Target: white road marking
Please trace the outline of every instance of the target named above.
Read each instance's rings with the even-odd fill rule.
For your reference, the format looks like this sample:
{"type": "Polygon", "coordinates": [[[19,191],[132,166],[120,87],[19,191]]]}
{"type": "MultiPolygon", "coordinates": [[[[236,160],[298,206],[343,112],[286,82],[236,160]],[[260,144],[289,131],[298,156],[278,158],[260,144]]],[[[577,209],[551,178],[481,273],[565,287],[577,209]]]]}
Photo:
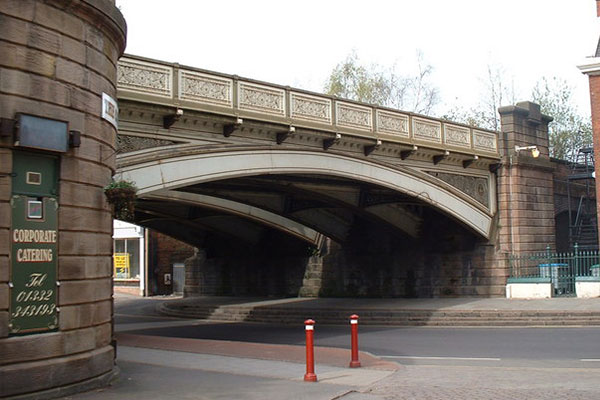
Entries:
{"type": "Polygon", "coordinates": [[[430,360],[451,360],[472,361],[501,361],[501,358],[472,357],[452,357],[430,356],[387,356],[380,356],[381,358],[398,359],[407,359],[430,360]]]}
{"type": "Polygon", "coordinates": [[[600,359],[580,359],[580,361],[585,362],[600,362],[600,359]]]}

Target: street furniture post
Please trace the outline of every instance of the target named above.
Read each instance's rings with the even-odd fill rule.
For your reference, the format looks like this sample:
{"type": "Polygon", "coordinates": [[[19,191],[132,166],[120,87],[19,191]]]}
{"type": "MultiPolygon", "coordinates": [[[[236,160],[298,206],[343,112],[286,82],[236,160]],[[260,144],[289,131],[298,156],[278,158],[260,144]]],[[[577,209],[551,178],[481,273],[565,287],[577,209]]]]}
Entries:
{"type": "Polygon", "coordinates": [[[354,314],[350,316],[351,334],[351,361],[349,365],[350,368],[354,368],[361,367],[361,364],[359,360],[358,351],[358,315],[354,314]]]}
{"type": "Polygon", "coordinates": [[[317,382],[317,377],[314,371],[314,328],[315,320],[309,319],[304,322],[305,323],[306,341],[306,373],[304,376],[304,381],[311,382],[317,382]]]}

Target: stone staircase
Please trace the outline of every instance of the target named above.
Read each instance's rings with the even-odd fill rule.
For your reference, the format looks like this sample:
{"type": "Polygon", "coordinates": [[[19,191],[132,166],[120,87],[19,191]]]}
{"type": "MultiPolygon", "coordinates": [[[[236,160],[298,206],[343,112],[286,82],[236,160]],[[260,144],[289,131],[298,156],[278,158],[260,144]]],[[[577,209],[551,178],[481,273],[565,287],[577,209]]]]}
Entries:
{"type": "Polygon", "coordinates": [[[319,324],[347,324],[349,316],[356,312],[360,317],[360,324],[398,326],[430,326],[479,327],[558,326],[600,326],[600,311],[544,311],[522,310],[424,310],[398,309],[392,310],[380,309],[364,310],[326,309],[310,307],[296,307],[237,305],[228,305],[213,307],[200,304],[179,304],[173,302],[159,304],[159,312],[173,316],[194,318],[215,321],[271,323],[276,324],[302,324],[305,319],[312,318],[319,324]]]}

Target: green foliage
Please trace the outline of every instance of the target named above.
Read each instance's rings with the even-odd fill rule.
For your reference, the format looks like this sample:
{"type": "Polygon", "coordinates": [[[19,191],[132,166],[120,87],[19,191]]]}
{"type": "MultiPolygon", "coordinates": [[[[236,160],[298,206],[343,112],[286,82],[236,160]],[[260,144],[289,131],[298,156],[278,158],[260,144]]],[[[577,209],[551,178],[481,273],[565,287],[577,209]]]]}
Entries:
{"type": "Polygon", "coordinates": [[[338,64],[332,72],[327,83],[325,90],[329,94],[348,99],[375,104],[384,104],[389,94],[389,89],[385,75],[382,71],[377,70],[378,67],[373,67],[369,69],[359,64],[356,53],[352,53],[342,62],[338,64]]]}
{"type": "Polygon", "coordinates": [[[477,106],[466,109],[456,104],[440,118],[452,121],[459,122],[469,125],[492,130],[500,131],[500,117],[497,110],[502,106],[513,104],[516,102],[512,79],[506,77],[507,73],[502,66],[492,65],[488,64],[486,76],[479,79],[481,84],[481,95],[477,106]],[[505,82],[511,81],[510,86],[505,82]]]}
{"type": "Polygon", "coordinates": [[[582,116],[578,111],[573,99],[573,89],[564,79],[555,77],[550,79],[544,77],[537,83],[532,92],[532,100],[540,105],[542,113],[555,118],[549,125],[550,155],[559,159],[575,161],[577,153],[580,148],[592,145],[592,131],[591,120],[582,116]]]}
{"type": "Polygon", "coordinates": [[[109,184],[104,187],[105,191],[113,189],[132,189],[137,192],[137,187],[136,187],[134,182],[123,180],[114,180],[113,178],[109,184]]]}
{"type": "Polygon", "coordinates": [[[429,65],[424,65],[422,53],[417,53],[417,73],[413,76],[401,75],[392,69],[387,70],[376,64],[367,67],[361,65],[357,55],[353,52],[343,61],[338,64],[331,73],[325,86],[325,92],[342,98],[426,114],[430,113],[439,101],[439,90],[432,86],[429,81],[433,68],[429,65]]]}
{"type": "Polygon", "coordinates": [[[122,180],[112,180],[103,190],[109,204],[113,205],[113,217],[120,220],[133,222],[134,218],[134,208],[137,188],[133,182],[122,180]]]}
{"type": "Polygon", "coordinates": [[[440,118],[445,120],[462,123],[470,126],[494,130],[494,125],[490,119],[490,116],[483,110],[474,108],[466,109],[459,107],[461,106],[454,105],[451,109],[447,110],[440,118]]]}
{"type": "MultiPolygon", "coordinates": [[[[562,78],[543,78],[535,84],[531,97],[532,101],[540,105],[542,113],[553,117],[554,121],[549,124],[549,141],[550,155],[555,158],[571,161],[575,161],[579,148],[592,146],[592,134],[591,119],[580,114],[573,99],[573,88],[562,78]]],[[[475,107],[467,109],[456,105],[445,113],[441,118],[474,126],[495,130],[500,130],[499,117],[497,111],[498,107],[515,104],[515,97],[513,87],[504,83],[513,81],[506,77],[504,70],[500,67],[488,66],[487,75],[479,104],[475,107]]]]}

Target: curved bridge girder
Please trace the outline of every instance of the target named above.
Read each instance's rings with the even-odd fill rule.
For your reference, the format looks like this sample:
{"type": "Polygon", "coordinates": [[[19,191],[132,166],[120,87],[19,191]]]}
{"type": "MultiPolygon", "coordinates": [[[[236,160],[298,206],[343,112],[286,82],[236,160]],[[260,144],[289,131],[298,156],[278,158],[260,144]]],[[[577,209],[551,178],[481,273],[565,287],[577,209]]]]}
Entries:
{"type": "Polygon", "coordinates": [[[148,199],[195,205],[218,210],[252,219],[285,232],[301,239],[318,247],[322,241],[323,237],[320,233],[303,225],[289,219],[262,209],[238,202],[206,195],[183,192],[171,190],[160,190],[144,197],[148,199]]]}
{"type": "Polygon", "coordinates": [[[154,229],[190,244],[197,246],[208,233],[212,232],[224,237],[232,237],[240,242],[255,246],[259,241],[264,231],[264,226],[247,219],[221,213],[205,215],[201,217],[194,215],[190,216],[187,208],[182,209],[175,207],[170,203],[165,207],[166,202],[153,200],[144,200],[141,210],[136,210],[136,214],[140,211],[143,216],[137,223],[148,228],[154,229]]]}
{"type": "Polygon", "coordinates": [[[268,174],[305,174],[337,176],[388,188],[415,198],[440,210],[460,221],[485,238],[489,237],[491,227],[492,217],[485,209],[467,196],[447,185],[441,184],[429,175],[407,167],[392,167],[362,159],[326,152],[279,149],[241,150],[233,150],[209,152],[199,149],[196,154],[189,152],[182,156],[167,155],[168,158],[156,159],[157,153],[149,154],[149,158],[144,159],[137,154],[129,159],[126,155],[119,159],[121,166],[116,174],[125,179],[134,181],[139,190],[138,194],[142,197],[164,189],[172,189],[207,182],[240,177],[268,174]]]}
{"type": "Polygon", "coordinates": [[[383,224],[414,238],[418,237],[422,219],[408,208],[412,206],[418,208],[423,207],[422,203],[403,194],[391,192],[390,190],[342,178],[307,175],[289,175],[264,175],[252,177],[229,179],[184,187],[179,191],[203,194],[228,199],[271,211],[276,214],[283,215],[316,229],[325,235],[339,241],[344,241],[354,220],[354,215],[379,224],[383,224]]]}

